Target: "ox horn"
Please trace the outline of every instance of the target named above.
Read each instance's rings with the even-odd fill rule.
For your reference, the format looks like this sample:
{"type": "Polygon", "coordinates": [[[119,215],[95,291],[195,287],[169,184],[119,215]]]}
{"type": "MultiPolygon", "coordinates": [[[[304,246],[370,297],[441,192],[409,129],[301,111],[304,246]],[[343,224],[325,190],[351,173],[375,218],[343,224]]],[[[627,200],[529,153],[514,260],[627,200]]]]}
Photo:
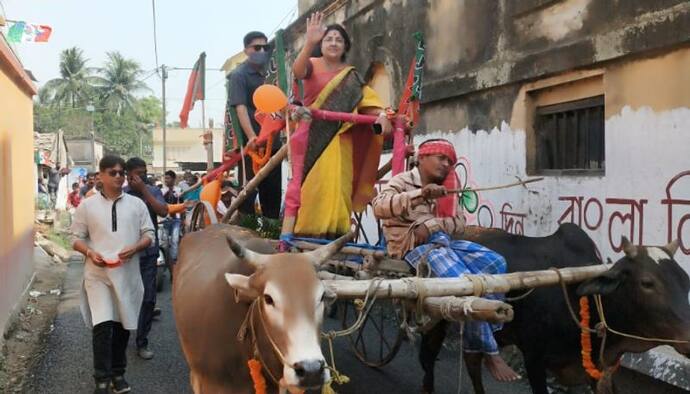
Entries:
{"type": "Polygon", "coordinates": [[[680,239],[676,239],[664,246],[662,248],[668,252],[671,257],[673,257],[677,251],[680,245],[680,239]]]}
{"type": "Polygon", "coordinates": [[[267,260],[266,256],[262,254],[254,252],[245,247],[236,241],[228,234],[226,234],[226,239],[228,244],[230,248],[236,256],[255,268],[258,268],[266,264],[267,260]]]}
{"type": "Polygon", "coordinates": [[[627,257],[632,259],[636,257],[638,253],[638,248],[629,241],[627,237],[623,236],[621,240],[622,246],[623,251],[627,257]]]}
{"type": "Polygon", "coordinates": [[[354,232],[351,231],[336,240],[313,251],[306,253],[314,264],[315,266],[319,266],[328,259],[339,251],[346,243],[354,237],[354,232]]]}

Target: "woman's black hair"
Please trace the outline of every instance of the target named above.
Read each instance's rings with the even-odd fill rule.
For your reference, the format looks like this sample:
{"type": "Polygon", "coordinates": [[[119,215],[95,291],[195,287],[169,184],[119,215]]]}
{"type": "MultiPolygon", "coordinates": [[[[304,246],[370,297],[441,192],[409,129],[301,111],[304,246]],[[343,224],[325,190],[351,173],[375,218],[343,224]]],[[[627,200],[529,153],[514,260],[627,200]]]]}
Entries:
{"type": "Polygon", "coordinates": [[[326,27],[326,30],[320,44],[316,47],[315,47],[311,57],[322,57],[323,55],[321,51],[321,48],[323,40],[329,32],[334,30],[339,32],[343,38],[345,46],[344,54],[341,57],[341,61],[344,62],[351,47],[351,41],[349,35],[343,26],[339,24],[331,24],[326,27]]]}

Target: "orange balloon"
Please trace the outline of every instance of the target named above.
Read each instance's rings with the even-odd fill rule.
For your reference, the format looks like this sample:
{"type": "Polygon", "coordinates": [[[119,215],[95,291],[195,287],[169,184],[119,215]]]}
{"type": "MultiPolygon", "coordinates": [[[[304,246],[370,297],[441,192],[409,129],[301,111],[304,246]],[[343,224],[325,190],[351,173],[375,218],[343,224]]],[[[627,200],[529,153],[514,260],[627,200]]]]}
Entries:
{"type": "MultiPolygon", "coordinates": [[[[217,205],[220,198],[221,192],[221,182],[217,179],[210,182],[203,186],[202,190],[200,194],[200,200],[208,202],[214,210],[217,205]]],[[[207,215],[205,218],[205,223],[206,225],[210,224],[210,220],[207,215]]],[[[215,215],[215,212],[207,212],[208,215],[215,215]]]]}
{"type": "Polygon", "coordinates": [[[264,84],[255,90],[253,97],[253,102],[257,110],[266,113],[271,113],[276,112],[284,108],[288,104],[288,100],[285,94],[277,86],[270,84],[264,84]]]}

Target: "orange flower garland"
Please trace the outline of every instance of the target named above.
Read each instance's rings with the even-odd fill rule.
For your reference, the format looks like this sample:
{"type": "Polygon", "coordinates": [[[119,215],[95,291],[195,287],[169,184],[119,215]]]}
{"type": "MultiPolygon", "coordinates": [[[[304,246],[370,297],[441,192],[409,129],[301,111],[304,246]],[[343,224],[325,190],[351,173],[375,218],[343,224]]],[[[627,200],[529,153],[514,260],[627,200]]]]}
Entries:
{"type": "Polygon", "coordinates": [[[590,321],[589,304],[587,296],[584,296],[579,299],[581,324],[581,346],[582,364],[588,375],[598,381],[603,376],[602,371],[598,370],[594,364],[591,357],[592,344],[591,343],[591,336],[589,330],[588,331],[590,321]]]}
{"type": "Polygon", "coordinates": [[[266,382],[261,372],[262,366],[260,362],[256,359],[250,359],[247,363],[254,386],[255,394],[266,394],[266,382]]]}
{"type": "Polygon", "coordinates": [[[255,150],[247,149],[246,152],[252,159],[252,168],[255,174],[266,164],[271,157],[271,152],[273,141],[273,135],[272,133],[268,135],[265,148],[258,148],[255,150]],[[263,153],[259,152],[263,149],[263,153]]]}

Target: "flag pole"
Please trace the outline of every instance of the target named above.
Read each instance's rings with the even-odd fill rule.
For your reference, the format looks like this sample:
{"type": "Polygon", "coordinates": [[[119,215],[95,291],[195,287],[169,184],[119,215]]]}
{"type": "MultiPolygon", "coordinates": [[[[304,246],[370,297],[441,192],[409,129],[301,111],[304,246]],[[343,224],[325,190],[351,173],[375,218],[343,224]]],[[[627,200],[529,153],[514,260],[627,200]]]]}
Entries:
{"type": "Polygon", "coordinates": [[[213,135],[212,130],[207,129],[205,114],[205,99],[201,100],[202,116],[202,121],[204,133],[204,138],[207,151],[207,170],[213,170],[213,164],[214,160],[213,155],[213,135]]]}

